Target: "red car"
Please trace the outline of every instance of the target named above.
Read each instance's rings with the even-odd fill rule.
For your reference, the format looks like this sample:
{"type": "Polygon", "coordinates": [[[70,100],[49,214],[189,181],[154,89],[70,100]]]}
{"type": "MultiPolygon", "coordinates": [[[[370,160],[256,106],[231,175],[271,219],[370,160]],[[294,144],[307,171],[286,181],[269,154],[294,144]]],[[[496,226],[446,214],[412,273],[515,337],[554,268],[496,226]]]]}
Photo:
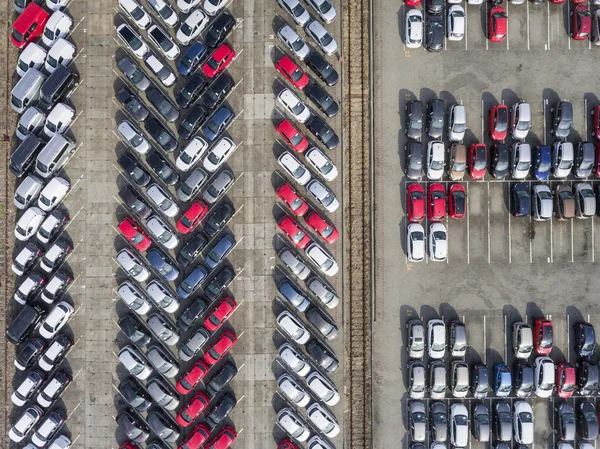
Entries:
{"type": "Polygon", "coordinates": [[[507,30],[507,24],[508,18],[506,12],[504,8],[500,6],[495,6],[489,11],[488,28],[489,36],[489,40],[493,42],[500,42],[504,40],[506,36],[507,30]]]}
{"type": "Polygon", "coordinates": [[[281,136],[295,151],[299,153],[303,153],[308,147],[308,140],[304,136],[288,119],[284,119],[276,126],[276,130],[281,136]]]}
{"type": "Polygon", "coordinates": [[[197,418],[206,408],[210,402],[209,398],[204,392],[199,392],[191,399],[177,415],[176,420],[179,425],[183,427],[186,427],[192,424],[197,418]]]}
{"type": "Polygon", "coordinates": [[[178,449],[200,449],[204,444],[207,440],[210,435],[210,431],[208,427],[204,424],[199,424],[190,434],[178,447],[178,449]]]}
{"type": "Polygon", "coordinates": [[[579,4],[570,12],[571,18],[571,24],[570,35],[573,40],[583,40],[588,39],[591,31],[592,19],[589,8],[583,4],[579,4]]]}
{"type": "Polygon", "coordinates": [[[202,201],[195,201],[192,205],[181,217],[176,224],[176,228],[181,234],[186,234],[192,231],[200,222],[209,211],[209,207],[202,201]]]}
{"type": "Polygon", "coordinates": [[[490,109],[489,118],[489,129],[490,137],[493,141],[502,142],[506,138],[508,131],[508,119],[509,111],[507,106],[502,104],[494,106],[490,109]]]}
{"type": "Polygon", "coordinates": [[[199,360],[192,365],[184,376],[181,377],[177,383],[176,386],[177,391],[183,395],[187,394],[195,388],[202,380],[209,370],[210,368],[203,361],[199,360]]]}
{"type": "Polygon", "coordinates": [[[575,391],[576,385],[576,378],[575,367],[571,364],[567,362],[562,362],[557,364],[555,384],[559,397],[567,399],[571,397],[575,391]]]}
{"type": "Polygon", "coordinates": [[[591,134],[596,140],[600,141],[600,106],[596,106],[596,107],[592,109],[591,113],[592,117],[592,129],[591,134]]]}
{"type": "Polygon", "coordinates": [[[134,220],[128,217],[119,223],[118,228],[122,235],[136,248],[141,251],[147,250],[150,246],[152,242],[149,237],[134,220]]]}
{"type": "Polygon", "coordinates": [[[212,78],[224,70],[232,61],[236,55],[234,50],[228,43],[224,43],[215,50],[208,60],[204,63],[202,68],[203,72],[207,78],[212,78]]]}
{"type": "Polygon", "coordinates": [[[288,182],[284,182],[276,189],[276,193],[279,198],[283,201],[293,214],[297,216],[303,216],[308,210],[308,205],[304,199],[300,195],[288,182]]]}
{"type": "Polygon", "coordinates": [[[448,209],[449,217],[453,219],[461,219],[465,217],[466,211],[466,193],[464,187],[460,184],[452,184],[449,189],[448,200],[448,209]]]}
{"type": "Polygon", "coordinates": [[[339,234],[337,230],[334,225],[314,211],[311,211],[305,218],[305,222],[314,230],[315,230],[324,241],[331,244],[338,240],[339,234]]]}
{"type": "Polygon", "coordinates": [[[230,448],[237,438],[237,434],[235,430],[230,426],[226,426],[218,433],[216,437],[212,439],[210,443],[204,449],[226,449],[230,448]]]}
{"type": "Polygon", "coordinates": [[[409,7],[416,7],[420,5],[421,4],[421,0],[406,0],[405,4],[409,7]]]}
{"type": "Polygon", "coordinates": [[[442,183],[434,183],[429,186],[428,195],[428,213],[429,221],[436,222],[445,220],[446,214],[446,200],[445,189],[442,183]]]}
{"type": "Polygon", "coordinates": [[[219,304],[215,309],[205,320],[204,325],[207,330],[213,332],[219,329],[222,324],[226,321],[237,308],[237,304],[233,298],[229,297],[224,297],[219,304]]]}
{"type": "Polygon", "coordinates": [[[476,143],[470,145],[469,153],[468,157],[469,173],[471,178],[475,180],[482,180],[485,176],[487,165],[487,151],[485,143],[476,143]]]}
{"type": "Polygon", "coordinates": [[[534,327],[535,349],[537,353],[541,356],[547,356],[551,352],[553,345],[553,325],[551,321],[546,319],[536,319],[534,323],[534,327]]]}
{"type": "Polygon", "coordinates": [[[50,16],[43,8],[36,3],[32,2],[27,6],[15,21],[12,26],[11,33],[11,41],[17,48],[22,49],[29,43],[42,35],[45,26],[50,16]]]}
{"type": "Polygon", "coordinates": [[[308,85],[309,79],[306,73],[289,57],[286,55],[279,59],[275,65],[276,69],[292,84],[297,88],[302,90],[308,85]]]}
{"type": "Polygon", "coordinates": [[[285,215],[278,223],[279,229],[287,235],[289,239],[293,242],[296,247],[303,249],[310,243],[310,239],[306,233],[302,230],[296,222],[289,217],[285,215]]]}
{"type": "Polygon", "coordinates": [[[423,220],[425,213],[425,195],[423,186],[419,184],[409,184],[407,191],[407,201],[406,199],[407,215],[409,222],[419,223],[423,220]]]}
{"type": "Polygon", "coordinates": [[[287,438],[283,440],[278,444],[277,449],[302,449],[295,445],[289,438],[288,440],[287,438]]]}
{"type": "Polygon", "coordinates": [[[232,331],[226,330],[221,335],[219,338],[205,354],[204,359],[205,362],[210,365],[214,365],[226,355],[233,347],[237,343],[237,338],[232,331]]]}

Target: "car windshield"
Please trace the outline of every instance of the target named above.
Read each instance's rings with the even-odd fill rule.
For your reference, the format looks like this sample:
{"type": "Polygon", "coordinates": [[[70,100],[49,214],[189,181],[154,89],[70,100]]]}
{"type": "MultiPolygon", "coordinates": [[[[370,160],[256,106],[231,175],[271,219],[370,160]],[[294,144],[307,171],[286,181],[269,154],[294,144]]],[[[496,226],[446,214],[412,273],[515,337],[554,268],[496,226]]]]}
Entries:
{"type": "Polygon", "coordinates": [[[327,225],[321,232],[322,236],[327,238],[328,237],[332,234],[334,230],[331,226],[327,225]]]}
{"type": "Polygon", "coordinates": [[[137,265],[134,265],[129,271],[129,272],[132,276],[136,276],[140,274],[142,271],[142,270],[141,266],[137,265]]]}
{"type": "MultiPolygon", "coordinates": [[[[442,170],[444,166],[444,162],[439,160],[435,160],[435,159],[431,161],[431,169],[434,170],[442,170]]],[[[439,193],[436,197],[436,192],[434,192],[433,197],[436,198],[443,198],[443,193],[439,193]]]]}
{"type": "Polygon", "coordinates": [[[540,347],[544,348],[548,348],[552,347],[553,343],[553,327],[551,326],[543,326],[542,329],[542,340],[540,343],[540,347]]]}
{"type": "Polygon", "coordinates": [[[466,129],[466,124],[462,123],[455,123],[453,127],[453,131],[457,133],[461,133],[465,131],[466,129]]]}
{"type": "Polygon", "coordinates": [[[580,192],[583,197],[586,198],[590,198],[588,197],[594,198],[595,196],[592,190],[590,189],[582,189],[580,192]]]}
{"type": "Polygon", "coordinates": [[[567,413],[563,415],[563,423],[566,424],[575,424],[575,418],[574,414],[570,413],[567,413]]]}
{"type": "Polygon", "coordinates": [[[414,414],[413,412],[412,418],[414,423],[425,423],[425,414],[421,412],[415,412],[414,414]]]}
{"type": "Polygon", "coordinates": [[[158,205],[159,207],[162,211],[166,211],[172,207],[173,206],[173,202],[168,199],[163,199],[163,201],[158,205]]]}
{"type": "Polygon", "coordinates": [[[533,421],[533,417],[531,413],[527,412],[521,412],[519,416],[522,423],[532,423],[533,421]]]}
{"type": "Polygon", "coordinates": [[[207,64],[211,69],[216,70],[219,68],[219,62],[213,57],[211,57],[207,62],[207,64]]]}
{"type": "Polygon", "coordinates": [[[302,15],[305,10],[305,9],[299,2],[294,9],[293,7],[293,12],[295,17],[298,17],[302,15]]]}
{"type": "Polygon", "coordinates": [[[139,244],[144,241],[144,238],[140,233],[136,233],[131,239],[131,243],[132,242],[135,244],[139,244]]]}
{"type": "Polygon", "coordinates": [[[498,414],[498,418],[500,422],[511,422],[511,418],[510,413],[506,412],[501,412],[498,414]]]}
{"type": "Polygon", "coordinates": [[[545,200],[552,199],[550,192],[546,191],[542,191],[538,192],[538,195],[541,200],[545,200]]]}
{"type": "Polygon", "coordinates": [[[558,129],[563,130],[567,130],[571,128],[572,124],[573,123],[569,120],[562,120],[559,122],[558,129]]]}
{"type": "MultiPolygon", "coordinates": [[[[168,102],[166,101],[160,101],[157,106],[159,111],[163,115],[167,115],[171,112],[172,108],[168,102]]],[[[186,124],[188,123],[184,121],[183,123],[187,123],[186,124]]]]}
{"type": "Polygon", "coordinates": [[[131,146],[137,147],[142,144],[143,140],[141,136],[137,134],[134,134],[129,140],[129,142],[133,145],[131,146]]]}
{"type": "Polygon", "coordinates": [[[454,198],[456,213],[460,214],[464,213],[465,207],[465,195],[464,193],[459,191],[454,193],[454,198]]]}
{"type": "MultiPolygon", "coordinates": [[[[187,55],[188,54],[184,54],[181,58],[179,62],[187,68],[189,68],[191,67],[193,62],[187,55]]],[[[182,90],[182,94],[186,95],[185,94],[188,93],[184,91],[186,90],[182,90]]],[[[189,97],[190,95],[191,94],[187,94],[189,97]]]]}
{"type": "Polygon", "coordinates": [[[144,16],[144,14],[142,10],[136,6],[134,9],[130,11],[131,16],[137,21],[137,20],[141,20],[144,16]]]}
{"type": "Polygon", "coordinates": [[[58,130],[58,129],[55,124],[47,120],[45,125],[48,130],[52,132],[57,132],[58,130]]]}
{"type": "Polygon", "coordinates": [[[181,221],[182,224],[187,228],[191,228],[192,224],[192,221],[187,218],[186,216],[182,216],[181,221]]]}
{"type": "Polygon", "coordinates": [[[520,170],[528,170],[530,165],[529,161],[519,161],[519,162],[517,165],[517,169],[520,170]]]}
{"type": "Polygon", "coordinates": [[[298,179],[300,178],[305,174],[306,170],[304,167],[300,166],[299,166],[294,170],[292,172],[292,176],[293,174],[294,178],[298,179]]]}
{"type": "Polygon", "coordinates": [[[424,339],[422,338],[414,338],[412,346],[412,349],[416,350],[420,350],[424,349],[424,339]]]}
{"type": "Polygon", "coordinates": [[[563,158],[560,163],[559,166],[559,168],[564,169],[570,169],[572,165],[572,161],[568,159],[563,158]]]}
{"type": "Polygon", "coordinates": [[[568,392],[576,390],[575,389],[575,384],[566,384],[562,386],[562,391],[568,392]]]}
{"type": "Polygon", "coordinates": [[[299,36],[295,41],[291,43],[291,46],[294,51],[298,51],[302,49],[303,48],[305,44],[303,40],[302,40],[299,36]]]}
{"type": "Polygon", "coordinates": [[[211,184],[208,188],[207,191],[208,194],[214,198],[218,197],[220,192],[215,186],[211,184]]]}
{"type": "Polygon", "coordinates": [[[333,202],[335,198],[331,194],[327,194],[324,198],[321,199],[321,201],[324,206],[328,206],[333,202]]]}
{"type": "Polygon", "coordinates": [[[508,167],[508,160],[504,158],[500,158],[502,159],[498,159],[496,166],[496,170],[501,171],[506,170],[508,167]]]}
{"type": "Polygon", "coordinates": [[[478,415],[477,418],[478,422],[482,425],[486,425],[489,424],[490,420],[489,419],[489,415],[487,414],[480,414],[482,415],[478,415]]]}
{"type": "Polygon", "coordinates": [[[322,45],[325,46],[326,46],[330,45],[333,41],[333,40],[332,36],[328,33],[326,33],[326,34],[322,36],[320,40],[322,45]]]}
{"type": "Polygon", "coordinates": [[[167,243],[173,237],[171,233],[169,231],[165,230],[163,230],[162,234],[158,237],[161,242],[163,243],[167,243]]]}
{"type": "Polygon", "coordinates": [[[136,69],[133,73],[130,74],[128,78],[132,81],[132,83],[136,84],[140,82],[144,79],[144,76],[140,70],[136,69]]]}
{"type": "Polygon", "coordinates": [[[18,66],[21,70],[26,71],[29,69],[29,65],[24,62],[23,60],[19,59],[18,62],[18,66]]]}
{"type": "Polygon", "coordinates": [[[305,233],[301,231],[297,231],[292,237],[292,239],[295,243],[299,243],[301,240],[305,238],[305,233]]]}
{"type": "Polygon", "coordinates": [[[294,81],[298,81],[302,77],[303,73],[299,68],[295,68],[291,73],[289,73],[290,78],[294,81]]]}
{"type": "Polygon", "coordinates": [[[595,420],[597,423],[597,418],[594,412],[584,412],[584,415],[585,421],[593,423],[595,420]]]}
{"type": "Polygon", "coordinates": [[[302,142],[302,136],[298,133],[296,133],[290,138],[290,142],[295,146],[302,142]]]}
{"type": "Polygon", "coordinates": [[[411,239],[414,241],[423,241],[424,239],[424,235],[422,232],[419,231],[411,233],[411,239]]]}
{"type": "Polygon", "coordinates": [[[218,165],[221,159],[222,158],[215,153],[216,152],[210,152],[207,158],[213,165],[218,165]]]}
{"type": "Polygon", "coordinates": [[[292,210],[296,210],[302,206],[303,205],[303,201],[299,198],[297,198],[290,202],[290,206],[292,210]]]}
{"type": "Polygon", "coordinates": [[[454,420],[457,426],[466,426],[467,424],[467,417],[463,415],[456,415],[454,418],[454,420]]]}
{"type": "Polygon", "coordinates": [[[320,169],[321,173],[326,174],[330,173],[333,169],[334,168],[333,164],[330,161],[326,161],[321,167],[320,165],[320,169]]]}
{"type": "Polygon", "coordinates": [[[466,167],[466,163],[464,162],[455,162],[453,166],[453,171],[460,172],[464,171],[466,167]]]}
{"type": "Polygon", "coordinates": [[[444,199],[444,192],[439,191],[435,191],[431,193],[432,200],[444,199]]]}
{"type": "Polygon", "coordinates": [[[156,72],[157,77],[161,80],[166,80],[166,78],[168,78],[171,73],[169,69],[165,66],[162,67],[162,68],[157,71],[156,72]]]}
{"type": "Polygon", "coordinates": [[[169,18],[174,14],[171,8],[167,5],[166,4],[163,8],[158,11],[159,15],[164,19],[168,19],[169,18]]]}
{"type": "Polygon", "coordinates": [[[189,165],[193,160],[192,156],[189,154],[185,152],[184,152],[180,154],[180,158],[184,163],[189,165]]]}
{"type": "Polygon", "coordinates": [[[181,26],[180,28],[181,32],[187,36],[190,36],[193,32],[194,31],[185,21],[181,26]]]}
{"type": "Polygon", "coordinates": [[[296,105],[291,108],[292,112],[296,115],[298,115],[304,111],[305,107],[301,102],[298,102],[296,105]]]}
{"type": "Polygon", "coordinates": [[[11,32],[12,37],[13,37],[16,42],[22,42],[23,40],[23,35],[13,28],[11,32]]]}
{"type": "Polygon", "coordinates": [[[561,191],[559,194],[560,197],[563,201],[568,200],[566,201],[573,199],[573,196],[571,192],[567,191],[561,191]]]}
{"type": "Polygon", "coordinates": [[[528,121],[519,121],[517,124],[516,129],[519,130],[524,131],[528,130],[530,126],[530,122],[528,121]]]}
{"type": "Polygon", "coordinates": [[[500,108],[499,110],[498,108],[497,116],[496,131],[501,132],[506,131],[507,129],[508,121],[507,116],[507,112],[505,108],[500,108]]]}

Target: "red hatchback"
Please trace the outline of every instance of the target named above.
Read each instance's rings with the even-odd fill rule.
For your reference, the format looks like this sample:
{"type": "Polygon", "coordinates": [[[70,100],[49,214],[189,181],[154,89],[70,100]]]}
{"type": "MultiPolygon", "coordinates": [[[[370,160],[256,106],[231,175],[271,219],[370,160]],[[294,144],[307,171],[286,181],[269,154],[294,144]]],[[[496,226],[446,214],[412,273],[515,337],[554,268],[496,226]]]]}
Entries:
{"type": "Polygon", "coordinates": [[[181,217],[176,224],[176,228],[180,233],[185,234],[189,233],[197,226],[207,213],[209,211],[209,207],[202,201],[195,201],[192,205],[181,217]]]}
{"type": "Polygon", "coordinates": [[[276,190],[276,195],[283,201],[293,214],[297,216],[303,216],[308,210],[308,205],[301,195],[287,182],[283,182],[276,190]]]}
{"type": "Polygon", "coordinates": [[[178,447],[178,449],[200,449],[204,444],[207,440],[210,435],[210,431],[208,427],[204,424],[199,424],[192,432],[178,447]]]}
{"type": "Polygon", "coordinates": [[[275,65],[276,69],[292,84],[297,88],[302,90],[308,85],[309,79],[305,72],[288,56],[286,55],[279,59],[275,65]]]}
{"type": "Polygon", "coordinates": [[[411,7],[416,7],[420,5],[421,4],[421,0],[406,0],[406,6],[411,7]]]}
{"type": "Polygon", "coordinates": [[[596,140],[600,141],[600,106],[596,106],[596,107],[592,109],[591,113],[592,119],[592,129],[591,134],[596,140]]]}
{"type": "Polygon", "coordinates": [[[212,78],[224,70],[232,61],[236,55],[234,49],[226,43],[223,43],[220,47],[215,50],[208,60],[204,63],[202,68],[203,72],[207,78],[212,78]]]}
{"type": "Polygon", "coordinates": [[[226,426],[218,433],[216,437],[212,439],[210,443],[204,449],[226,449],[230,448],[237,438],[237,434],[235,430],[230,426],[226,426]]]}
{"type": "Polygon", "coordinates": [[[419,184],[409,184],[407,191],[407,201],[406,205],[407,209],[407,217],[410,222],[419,223],[423,220],[425,212],[425,198],[424,187],[419,184]]]}
{"type": "Polygon", "coordinates": [[[334,225],[314,211],[311,211],[305,218],[305,222],[314,230],[315,230],[324,241],[330,244],[334,243],[339,238],[339,234],[337,230],[334,225]]]}
{"type": "Polygon", "coordinates": [[[232,331],[226,330],[221,335],[219,338],[205,354],[204,359],[205,362],[210,365],[214,365],[226,355],[233,347],[237,341],[237,337],[232,331]]]}
{"type": "Polygon", "coordinates": [[[289,217],[285,215],[278,223],[279,229],[287,235],[289,239],[293,242],[296,247],[303,249],[310,243],[310,239],[306,233],[302,230],[296,222],[289,217]]]}
{"type": "Polygon", "coordinates": [[[292,440],[286,438],[286,439],[283,440],[278,444],[277,449],[301,449],[296,445],[291,441],[292,440]]]}
{"type": "Polygon", "coordinates": [[[288,119],[283,119],[276,127],[277,131],[286,142],[288,144],[298,153],[303,153],[308,147],[308,140],[304,136],[288,119]]]}
{"type": "Polygon", "coordinates": [[[588,39],[591,31],[592,19],[589,8],[583,4],[579,4],[570,12],[571,18],[571,23],[570,36],[575,40],[583,40],[588,39]]]}
{"type": "Polygon", "coordinates": [[[551,321],[546,319],[536,319],[534,323],[534,327],[535,349],[538,354],[542,356],[547,356],[551,352],[553,345],[553,325],[551,321]]]}
{"type": "Polygon", "coordinates": [[[191,399],[177,415],[176,420],[179,425],[183,427],[186,427],[192,424],[197,418],[206,408],[210,402],[209,398],[204,392],[199,392],[191,399]]]}
{"type": "Polygon", "coordinates": [[[576,378],[575,367],[571,364],[566,362],[562,362],[557,364],[555,384],[559,397],[567,399],[572,396],[576,388],[576,378]]]}
{"type": "Polygon", "coordinates": [[[490,137],[493,141],[502,142],[507,137],[508,129],[508,119],[509,111],[507,106],[502,104],[494,106],[490,109],[489,118],[489,129],[490,137]]]}
{"type": "Polygon", "coordinates": [[[148,249],[152,243],[149,237],[134,220],[128,217],[119,223],[118,228],[122,235],[137,249],[141,251],[144,251],[148,249]]]}
{"type": "Polygon", "coordinates": [[[500,42],[504,40],[506,36],[507,30],[507,24],[508,18],[506,12],[504,8],[500,6],[495,6],[489,11],[488,26],[489,40],[493,42],[500,42]]]}
{"type": "Polygon", "coordinates": [[[449,217],[453,219],[461,219],[465,217],[466,211],[466,193],[464,187],[460,184],[452,184],[449,189],[448,200],[448,209],[449,217]]]}
{"type": "Polygon", "coordinates": [[[19,49],[23,48],[28,44],[42,35],[45,25],[49,18],[49,14],[41,7],[33,2],[27,6],[15,21],[12,26],[11,35],[11,41],[19,49]]]}
{"type": "Polygon", "coordinates": [[[469,153],[468,157],[469,173],[471,178],[475,180],[482,180],[485,176],[487,165],[487,151],[485,143],[476,143],[470,145],[469,153]]]}
{"type": "Polygon", "coordinates": [[[203,361],[199,360],[192,365],[189,369],[185,375],[180,378],[176,385],[176,388],[178,392],[184,395],[191,391],[199,384],[210,369],[203,361]]]}
{"type": "Polygon", "coordinates": [[[237,308],[237,304],[233,298],[229,297],[224,297],[219,304],[215,309],[205,320],[204,325],[206,329],[212,332],[218,330],[221,326],[231,315],[237,308]]]}
{"type": "Polygon", "coordinates": [[[446,214],[446,198],[444,186],[440,183],[434,183],[429,186],[428,195],[428,215],[429,221],[436,222],[445,220],[446,214]]]}

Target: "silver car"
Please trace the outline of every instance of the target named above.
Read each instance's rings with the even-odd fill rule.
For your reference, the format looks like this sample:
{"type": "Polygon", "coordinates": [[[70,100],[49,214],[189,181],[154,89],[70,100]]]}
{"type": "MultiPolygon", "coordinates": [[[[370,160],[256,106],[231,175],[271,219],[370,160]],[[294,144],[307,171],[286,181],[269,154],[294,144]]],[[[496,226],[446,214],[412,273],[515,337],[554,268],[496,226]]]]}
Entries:
{"type": "Polygon", "coordinates": [[[336,16],[336,10],[330,0],[306,0],[306,2],[319,16],[325,23],[331,23],[335,20],[336,16]]]}
{"type": "Polygon", "coordinates": [[[408,332],[408,341],[407,348],[408,354],[410,358],[422,358],[424,353],[425,345],[425,329],[423,323],[418,319],[411,319],[406,325],[408,332]]]}
{"type": "Polygon", "coordinates": [[[14,205],[21,210],[25,209],[35,201],[44,187],[43,181],[34,175],[28,175],[15,190],[14,197],[14,205]]]}
{"type": "Polygon", "coordinates": [[[576,210],[575,214],[577,218],[588,218],[594,216],[596,213],[596,198],[593,189],[589,183],[576,183],[574,186],[574,191],[576,210]]]}
{"type": "Polygon", "coordinates": [[[204,191],[202,195],[203,200],[209,205],[213,204],[221,198],[233,183],[235,179],[232,173],[228,170],[224,170],[217,175],[211,182],[204,191]]]}
{"type": "Polygon", "coordinates": [[[283,25],[277,32],[277,36],[285,45],[298,59],[303,60],[309,55],[310,51],[309,47],[303,39],[288,25],[283,25]]]}
{"type": "Polygon", "coordinates": [[[572,169],[574,161],[574,148],[571,142],[556,141],[552,146],[552,159],[551,172],[555,178],[566,178],[570,173],[572,169]]]}
{"type": "Polygon", "coordinates": [[[289,249],[290,248],[284,247],[278,254],[278,256],[288,269],[290,271],[297,277],[302,280],[306,280],[309,275],[310,275],[311,271],[308,267],[296,253],[289,249]]]}
{"type": "Polygon", "coordinates": [[[207,179],[207,174],[203,170],[199,168],[195,168],[185,180],[176,190],[177,196],[181,201],[186,202],[196,195],[204,183],[207,179]]]}
{"type": "Polygon", "coordinates": [[[295,23],[303,28],[310,19],[310,15],[304,7],[300,3],[298,0],[276,0],[279,6],[287,12],[291,16],[295,23]]]}
{"type": "Polygon", "coordinates": [[[148,327],[159,340],[170,346],[177,344],[180,338],[179,334],[175,326],[166,319],[159,314],[156,313],[149,316],[147,323],[148,327]]]}
{"type": "Polygon", "coordinates": [[[473,414],[473,421],[472,430],[473,436],[477,441],[482,442],[488,442],[490,437],[490,420],[489,411],[487,407],[483,404],[478,404],[474,407],[473,414]]]}
{"type": "Polygon", "coordinates": [[[411,48],[417,48],[421,47],[423,39],[423,15],[421,11],[417,9],[409,9],[405,16],[405,41],[406,47],[411,48]]]}
{"type": "Polygon", "coordinates": [[[427,433],[426,412],[425,405],[419,401],[414,401],[409,404],[409,422],[410,434],[412,441],[421,442],[425,442],[427,433]]]}
{"type": "Polygon", "coordinates": [[[431,361],[429,365],[429,374],[430,378],[429,385],[429,391],[432,399],[444,399],[446,390],[446,367],[444,362],[439,360],[431,361]]]}
{"type": "Polygon", "coordinates": [[[509,405],[503,402],[497,402],[495,408],[494,433],[498,441],[504,441],[506,442],[511,441],[512,435],[512,417],[511,410],[509,405]]]}
{"type": "Polygon", "coordinates": [[[173,378],[179,373],[179,368],[177,363],[172,356],[167,354],[167,351],[156,345],[152,345],[148,350],[147,357],[149,361],[154,367],[158,371],[168,378],[173,378]]]}
{"type": "Polygon", "coordinates": [[[469,421],[467,408],[461,403],[454,403],[451,406],[450,441],[451,445],[455,447],[462,448],[466,447],[468,443],[468,423],[469,421]]]}
{"type": "Polygon", "coordinates": [[[305,30],[306,34],[310,36],[324,53],[330,56],[336,53],[338,49],[337,43],[333,37],[323,26],[319,21],[313,20],[306,26],[305,30]]]}
{"type": "Polygon", "coordinates": [[[527,136],[528,132],[531,127],[531,109],[529,104],[520,100],[510,109],[511,121],[512,126],[510,132],[513,139],[520,140],[524,140],[527,136]]]}
{"type": "Polygon", "coordinates": [[[534,185],[532,193],[532,209],[533,219],[537,221],[546,221],[551,219],[553,215],[553,204],[551,191],[548,185],[534,185]]]}
{"type": "Polygon", "coordinates": [[[409,394],[412,399],[420,399],[424,398],[425,394],[426,387],[425,382],[425,366],[422,361],[418,360],[414,360],[408,363],[409,378],[409,382],[408,389],[409,394]]]}
{"type": "Polygon", "coordinates": [[[524,179],[528,176],[531,166],[531,147],[529,143],[519,142],[512,145],[510,169],[511,174],[514,179],[524,179]]]}

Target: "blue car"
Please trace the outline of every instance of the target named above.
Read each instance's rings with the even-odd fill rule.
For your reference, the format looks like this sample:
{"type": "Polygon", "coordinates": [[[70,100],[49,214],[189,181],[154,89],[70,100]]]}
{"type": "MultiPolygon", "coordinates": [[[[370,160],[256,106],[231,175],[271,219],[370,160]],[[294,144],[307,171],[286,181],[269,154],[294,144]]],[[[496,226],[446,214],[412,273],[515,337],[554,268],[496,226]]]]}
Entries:
{"type": "Polygon", "coordinates": [[[199,288],[201,283],[205,280],[208,275],[208,271],[203,265],[197,265],[194,269],[188,276],[184,278],[177,288],[177,293],[180,298],[185,299],[189,297],[192,294],[199,288]]]}
{"type": "Polygon", "coordinates": [[[179,276],[179,271],[176,267],[175,263],[165,254],[158,249],[154,248],[148,252],[146,257],[148,261],[151,265],[164,279],[168,281],[172,281],[176,280],[179,276]]]}
{"type": "Polygon", "coordinates": [[[544,146],[538,146],[534,148],[533,159],[533,175],[535,179],[540,180],[547,180],[550,174],[551,162],[551,150],[550,146],[544,146]]]}
{"type": "Polygon", "coordinates": [[[177,69],[180,74],[186,76],[193,73],[207,53],[207,48],[200,42],[195,42],[185,53],[180,59],[177,64],[177,69]]]}
{"type": "Polygon", "coordinates": [[[510,368],[505,364],[497,364],[493,366],[494,378],[494,389],[496,396],[501,397],[505,397],[509,395],[512,387],[512,378],[510,368]]]}
{"type": "Polygon", "coordinates": [[[233,119],[235,115],[233,111],[226,106],[222,106],[222,107],[218,109],[208,121],[206,125],[203,127],[202,131],[207,140],[214,141],[227,127],[233,119]]]}
{"type": "Polygon", "coordinates": [[[236,243],[234,236],[230,234],[225,234],[212,248],[208,254],[206,255],[204,260],[206,265],[212,269],[213,269],[219,265],[231,251],[234,247],[236,243]]]}

